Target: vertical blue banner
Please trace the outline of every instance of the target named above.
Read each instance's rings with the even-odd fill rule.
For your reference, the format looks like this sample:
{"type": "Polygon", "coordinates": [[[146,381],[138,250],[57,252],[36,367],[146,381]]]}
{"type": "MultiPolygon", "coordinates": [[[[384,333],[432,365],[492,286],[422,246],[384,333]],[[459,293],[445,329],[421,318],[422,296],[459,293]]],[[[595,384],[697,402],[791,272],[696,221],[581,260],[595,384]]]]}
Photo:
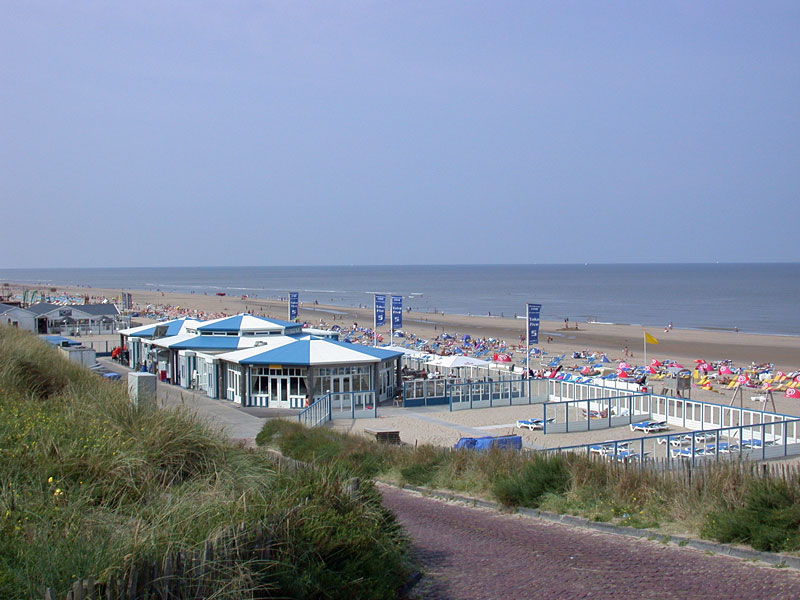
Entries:
{"type": "Polygon", "coordinates": [[[297,292],[289,292],[289,320],[292,321],[297,318],[298,314],[298,298],[299,296],[297,292]]]}
{"type": "Polygon", "coordinates": [[[528,344],[537,344],[539,341],[538,337],[539,333],[540,320],[541,304],[533,304],[527,303],[527,312],[528,344]]]}
{"type": "Polygon", "coordinates": [[[398,329],[402,327],[402,296],[396,296],[392,295],[392,304],[391,308],[392,312],[392,329],[398,329]]]}
{"type": "Polygon", "coordinates": [[[376,327],[384,326],[386,322],[385,308],[386,300],[386,294],[375,294],[374,299],[375,323],[376,327]]]}

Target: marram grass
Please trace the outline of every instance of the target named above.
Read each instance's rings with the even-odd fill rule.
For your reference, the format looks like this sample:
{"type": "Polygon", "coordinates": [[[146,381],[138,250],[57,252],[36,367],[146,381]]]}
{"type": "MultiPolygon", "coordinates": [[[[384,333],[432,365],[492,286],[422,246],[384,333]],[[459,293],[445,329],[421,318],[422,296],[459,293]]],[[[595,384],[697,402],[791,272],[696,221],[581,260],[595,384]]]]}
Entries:
{"type": "Polygon", "coordinates": [[[281,472],[261,453],[230,444],[213,429],[186,410],[148,410],[130,405],[123,384],[106,381],[67,360],[34,336],[0,326],[0,589],[0,598],[42,598],[48,586],[63,598],[74,580],[91,576],[101,581],[126,561],[144,558],[157,561],[168,552],[201,547],[204,541],[233,526],[261,526],[270,533],[274,545],[270,561],[226,564],[211,596],[219,598],[279,597],[392,598],[408,574],[408,543],[393,516],[381,506],[379,495],[369,481],[354,499],[344,491],[350,472],[335,468],[281,472]]]}
{"type": "Polygon", "coordinates": [[[381,445],[364,437],[343,434],[324,428],[309,429],[293,422],[276,420],[266,424],[257,439],[258,443],[277,447],[288,456],[402,484],[417,485],[491,498],[510,507],[531,507],[663,532],[694,535],[725,542],[745,543],[762,550],[800,552],[800,481],[797,469],[762,468],[758,463],[722,461],[701,466],[691,471],[666,472],[591,459],[573,454],[549,455],[503,451],[476,452],[423,445],[418,447],[381,445]]]}

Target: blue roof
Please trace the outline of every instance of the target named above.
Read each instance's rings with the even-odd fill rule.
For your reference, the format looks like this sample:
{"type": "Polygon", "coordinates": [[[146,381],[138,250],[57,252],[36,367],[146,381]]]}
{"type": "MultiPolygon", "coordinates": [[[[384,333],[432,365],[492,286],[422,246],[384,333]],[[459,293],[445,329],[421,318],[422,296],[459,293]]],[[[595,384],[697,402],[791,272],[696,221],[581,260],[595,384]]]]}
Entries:
{"type": "Polygon", "coordinates": [[[378,349],[373,347],[345,343],[327,339],[312,338],[305,340],[298,340],[271,350],[266,350],[262,353],[241,360],[239,364],[270,364],[293,365],[312,365],[311,346],[312,342],[323,343],[328,346],[316,346],[315,354],[317,364],[326,364],[326,360],[320,358],[320,352],[324,352],[323,348],[331,346],[340,347],[349,351],[363,354],[383,361],[395,358],[402,355],[402,352],[378,349]]]}
{"type": "Polygon", "coordinates": [[[154,323],[151,327],[129,334],[129,337],[151,337],[156,333],[156,329],[159,325],[159,323],[154,323]]]}
{"type": "Polygon", "coordinates": [[[198,327],[198,331],[209,332],[220,332],[241,331],[243,318],[247,317],[261,321],[266,325],[270,325],[283,328],[301,328],[301,325],[293,322],[270,319],[253,315],[241,314],[217,321],[208,323],[198,327]]]}
{"type": "Polygon", "coordinates": [[[238,348],[240,338],[235,336],[197,336],[169,346],[173,349],[205,349],[234,350],[238,348]]]}
{"type": "Polygon", "coordinates": [[[174,321],[170,322],[167,328],[166,333],[164,337],[168,337],[173,336],[179,334],[182,327],[186,320],[185,318],[181,318],[174,321]]]}
{"type": "Polygon", "coordinates": [[[306,340],[298,340],[298,341],[282,346],[272,350],[267,350],[263,353],[240,361],[240,364],[269,364],[292,365],[310,365],[310,341],[306,340]]]}

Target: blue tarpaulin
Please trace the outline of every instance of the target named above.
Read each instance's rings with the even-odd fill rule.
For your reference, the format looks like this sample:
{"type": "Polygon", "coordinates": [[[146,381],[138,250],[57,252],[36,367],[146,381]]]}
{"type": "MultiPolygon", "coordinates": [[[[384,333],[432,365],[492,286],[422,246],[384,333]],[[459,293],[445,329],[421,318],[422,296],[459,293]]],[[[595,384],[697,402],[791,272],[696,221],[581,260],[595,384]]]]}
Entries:
{"type": "Polygon", "coordinates": [[[455,449],[461,449],[462,448],[480,450],[488,450],[492,448],[517,450],[522,448],[522,440],[521,436],[515,435],[492,437],[491,436],[475,438],[461,438],[454,446],[455,449]]]}

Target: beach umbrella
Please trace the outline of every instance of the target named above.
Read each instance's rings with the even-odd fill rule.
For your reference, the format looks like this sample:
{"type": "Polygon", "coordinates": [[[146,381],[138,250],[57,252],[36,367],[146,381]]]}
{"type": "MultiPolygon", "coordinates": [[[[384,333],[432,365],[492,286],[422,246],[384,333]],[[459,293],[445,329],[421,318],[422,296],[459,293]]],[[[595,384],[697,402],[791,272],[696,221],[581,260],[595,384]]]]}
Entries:
{"type": "Polygon", "coordinates": [[[662,363],[657,360],[658,359],[654,359],[651,361],[651,365],[654,367],[658,367],[662,366],[662,363]]]}
{"type": "Polygon", "coordinates": [[[609,363],[610,361],[605,354],[601,356],[600,362],[605,363],[609,363]]]}
{"type": "Polygon", "coordinates": [[[657,371],[653,365],[651,365],[645,369],[646,373],[653,375],[653,374],[657,374],[657,371]]]}
{"type": "Polygon", "coordinates": [[[697,366],[698,369],[702,369],[707,372],[713,370],[713,366],[708,363],[702,363],[697,366]]]}
{"type": "Polygon", "coordinates": [[[695,359],[694,362],[700,364],[698,363],[703,363],[707,362],[703,359],[695,359]]]}
{"type": "Polygon", "coordinates": [[[620,362],[618,366],[618,368],[623,370],[626,369],[630,368],[630,365],[626,362],[620,362]]]}
{"type": "Polygon", "coordinates": [[[462,341],[469,341],[471,338],[469,334],[464,334],[462,337],[462,341]]]}
{"type": "Polygon", "coordinates": [[[784,393],[784,397],[789,398],[796,399],[800,399],[800,389],[790,387],[786,389],[784,393]]]}
{"type": "Polygon", "coordinates": [[[723,365],[719,370],[719,373],[722,374],[728,375],[733,374],[733,371],[727,365],[723,365]]]}
{"type": "Polygon", "coordinates": [[[737,382],[739,385],[743,385],[747,383],[749,381],[749,377],[744,374],[742,374],[737,377],[737,382]]]}
{"type": "Polygon", "coordinates": [[[593,369],[588,366],[586,366],[581,369],[580,373],[585,376],[589,375],[593,373],[593,369]]]}

